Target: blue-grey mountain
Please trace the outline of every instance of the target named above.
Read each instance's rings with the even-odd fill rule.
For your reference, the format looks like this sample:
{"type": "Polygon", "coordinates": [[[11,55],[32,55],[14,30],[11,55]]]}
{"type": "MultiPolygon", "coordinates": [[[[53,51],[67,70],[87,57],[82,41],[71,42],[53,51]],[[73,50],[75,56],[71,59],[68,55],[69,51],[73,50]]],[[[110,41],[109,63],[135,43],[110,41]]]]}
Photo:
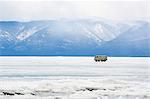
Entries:
{"type": "Polygon", "coordinates": [[[88,55],[105,54],[111,56],[150,56],[150,23],[145,21],[125,22],[118,22],[108,21],[100,19],[73,20],[67,20],[63,19],[65,20],[59,20],[37,21],[26,22],[6,21],[1,21],[0,24],[0,55],[62,55],[88,55]]]}

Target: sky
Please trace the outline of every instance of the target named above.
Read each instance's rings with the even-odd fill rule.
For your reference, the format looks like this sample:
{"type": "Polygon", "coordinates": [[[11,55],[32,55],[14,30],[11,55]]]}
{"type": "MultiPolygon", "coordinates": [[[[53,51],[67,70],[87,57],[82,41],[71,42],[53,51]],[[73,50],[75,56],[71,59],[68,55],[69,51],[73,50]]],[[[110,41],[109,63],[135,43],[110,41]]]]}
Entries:
{"type": "Polygon", "coordinates": [[[100,0],[74,0],[60,0],[62,1],[56,0],[17,0],[19,1],[15,0],[0,0],[0,21],[10,21],[8,20],[15,21],[22,21],[41,20],[61,19],[63,18],[72,19],[83,19],[97,17],[113,20],[149,20],[150,18],[150,13],[147,12],[150,11],[150,0],[125,0],[127,1],[123,0],[119,1],[120,0],[104,0],[106,1],[100,0]]]}

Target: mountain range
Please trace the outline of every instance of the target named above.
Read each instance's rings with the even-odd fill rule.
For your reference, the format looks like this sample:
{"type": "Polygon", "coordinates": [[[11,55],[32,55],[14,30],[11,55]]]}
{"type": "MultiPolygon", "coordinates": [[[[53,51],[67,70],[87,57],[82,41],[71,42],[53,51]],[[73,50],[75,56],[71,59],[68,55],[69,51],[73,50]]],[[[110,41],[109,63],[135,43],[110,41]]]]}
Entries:
{"type": "Polygon", "coordinates": [[[150,22],[146,21],[134,21],[130,22],[126,21],[121,21],[117,22],[108,20],[100,19],[87,19],[69,20],[65,19],[63,20],[50,20],[32,21],[28,22],[6,21],[0,21],[0,55],[3,56],[7,55],[11,56],[16,55],[16,56],[21,55],[42,56],[40,55],[47,56],[68,56],[72,55],[75,56],[82,56],[87,55],[91,56],[99,54],[101,55],[116,56],[150,56],[150,22]]]}

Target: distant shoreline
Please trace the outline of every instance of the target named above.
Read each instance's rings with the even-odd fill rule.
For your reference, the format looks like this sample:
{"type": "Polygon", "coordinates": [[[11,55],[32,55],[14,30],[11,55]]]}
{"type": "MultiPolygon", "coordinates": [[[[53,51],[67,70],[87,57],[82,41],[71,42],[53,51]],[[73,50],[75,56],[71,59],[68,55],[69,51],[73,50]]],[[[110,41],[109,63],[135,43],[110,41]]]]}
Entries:
{"type": "MultiPolygon", "coordinates": [[[[0,55],[0,57],[93,57],[96,55],[0,55]]],[[[112,57],[150,57],[150,56],[111,56],[107,55],[105,56],[112,57]]],[[[101,54],[96,54],[99,55],[101,54]]]]}

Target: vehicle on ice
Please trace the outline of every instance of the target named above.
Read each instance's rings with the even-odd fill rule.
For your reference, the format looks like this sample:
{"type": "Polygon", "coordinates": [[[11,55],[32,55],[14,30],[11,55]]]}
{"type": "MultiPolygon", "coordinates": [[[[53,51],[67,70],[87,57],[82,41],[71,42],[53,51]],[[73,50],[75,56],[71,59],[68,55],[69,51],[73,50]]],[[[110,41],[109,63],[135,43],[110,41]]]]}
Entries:
{"type": "Polygon", "coordinates": [[[107,61],[107,56],[103,55],[96,55],[94,59],[96,62],[101,62],[99,61],[103,62],[107,61]]]}

